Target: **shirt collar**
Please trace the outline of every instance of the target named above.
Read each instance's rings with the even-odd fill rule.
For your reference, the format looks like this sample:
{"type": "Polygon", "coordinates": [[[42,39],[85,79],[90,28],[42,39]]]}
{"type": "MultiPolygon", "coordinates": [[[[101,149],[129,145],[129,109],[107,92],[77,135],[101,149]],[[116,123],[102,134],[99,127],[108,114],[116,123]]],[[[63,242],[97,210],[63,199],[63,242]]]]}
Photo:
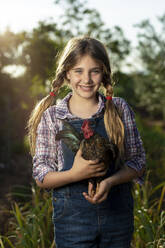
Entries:
{"type": "MultiPolygon", "coordinates": [[[[56,117],[60,119],[67,119],[65,118],[72,119],[79,119],[79,118],[71,113],[70,112],[68,106],[68,102],[71,96],[72,96],[72,92],[71,92],[69,93],[68,93],[66,97],[59,101],[56,106],[56,117]]],[[[105,102],[105,97],[101,94],[98,91],[98,101],[99,99],[98,105],[98,109],[97,113],[96,113],[90,117],[95,117],[100,115],[104,108],[105,102]]]]}

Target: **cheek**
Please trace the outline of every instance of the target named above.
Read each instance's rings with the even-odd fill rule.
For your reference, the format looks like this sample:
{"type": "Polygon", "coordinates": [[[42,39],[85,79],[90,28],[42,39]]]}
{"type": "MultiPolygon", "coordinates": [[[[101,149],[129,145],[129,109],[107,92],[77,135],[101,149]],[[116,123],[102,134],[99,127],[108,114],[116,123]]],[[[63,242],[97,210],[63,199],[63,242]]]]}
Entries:
{"type": "Polygon", "coordinates": [[[102,73],[100,76],[100,81],[102,81],[103,77],[102,73]]]}
{"type": "Polygon", "coordinates": [[[70,82],[71,81],[74,83],[78,82],[78,81],[82,78],[78,75],[75,76],[74,74],[74,76],[70,78],[70,82]]]}
{"type": "Polygon", "coordinates": [[[76,87],[76,86],[79,82],[80,81],[77,77],[73,77],[73,79],[71,76],[69,83],[71,87],[76,87]]]}
{"type": "Polygon", "coordinates": [[[102,80],[102,75],[98,75],[94,77],[93,80],[94,81],[100,83],[102,80]]]}

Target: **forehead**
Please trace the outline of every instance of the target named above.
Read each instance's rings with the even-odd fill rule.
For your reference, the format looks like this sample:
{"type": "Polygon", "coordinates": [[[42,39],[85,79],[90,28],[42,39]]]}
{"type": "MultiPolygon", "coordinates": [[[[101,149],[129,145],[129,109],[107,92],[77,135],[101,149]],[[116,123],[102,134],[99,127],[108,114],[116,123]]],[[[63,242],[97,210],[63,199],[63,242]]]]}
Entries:
{"type": "Polygon", "coordinates": [[[85,68],[84,67],[94,68],[92,67],[99,67],[99,68],[101,67],[101,63],[100,63],[93,58],[89,55],[83,55],[85,56],[81,57],[73,67],[74,68],[81,67],[85,68]]]}

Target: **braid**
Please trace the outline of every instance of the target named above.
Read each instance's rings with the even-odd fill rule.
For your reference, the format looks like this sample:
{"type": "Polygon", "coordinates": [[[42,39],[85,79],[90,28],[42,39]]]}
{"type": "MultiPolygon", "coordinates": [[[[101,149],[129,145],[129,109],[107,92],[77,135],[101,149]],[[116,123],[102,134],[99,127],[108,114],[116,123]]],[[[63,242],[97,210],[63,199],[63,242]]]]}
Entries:
{"type": "Polygon", "coordinates": [[[55,97],[57,94],[60,88],[64,82],[63,76],[61,74],[57,74],[56,78],[52,83],[52,91],[54,92],[55,96],[50,94],[45,97],[37,104],[36,105],[31,114],[27,125],[28,131],[28,137],[30,145],[31,154],[34,155],[35,153],[36,140],[37,130],[38,125],[41,119],[41,117],[44,111],[49,107],[53,105],[54,105],[56,97],[55,97]]]}
{"type": "MultiPolygon", "coordinates": [[[[117,109],[115,105],[112,100],[107,100],[105,106],[104,121],[106,130],[109,137],[118,147],[121,155],[123,154],[124,150],[124,126],[122,121],[120,117],[117,109]]],[[[113,96],[113,88],[111,84],[109,83],[110,84],[106,84],[105,91],[106,89],[106,96],[113,96]]]]}
{"type": "Polygon", "coordinates": [[[112,98],[113,94],[113,88],[111,84],[107,84],[106,87],[106,96],[111,96],[112,98]]]}

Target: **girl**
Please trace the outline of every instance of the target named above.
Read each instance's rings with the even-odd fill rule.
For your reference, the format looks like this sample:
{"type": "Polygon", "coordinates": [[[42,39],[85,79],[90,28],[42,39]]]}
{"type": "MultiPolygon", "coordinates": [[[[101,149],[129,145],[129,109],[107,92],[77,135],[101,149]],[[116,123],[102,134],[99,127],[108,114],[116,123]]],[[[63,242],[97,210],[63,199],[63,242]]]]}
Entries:
{"type": "Polygon", "coordinates": [[[40,102],[34,110],[29,121],[29,134],[32,154],[34,154],[33,163],[33,175],[39,188],[53,188],[53,219],[55,230],[55,242],[57,248],[87,248],[91,247],[96,248],[129,248],[133,232],[133,201],[131,193],[131,181],[134,180],[142,184],[145,165],[145,154],[142,146],[142,142],[135,124],[134,114],[128,104],[121,98],[113,97],[113,90],[111,78],[111,71],[110,64],[107,53],[102,43],[95,39],[87,37],[78,37],[70,40],[64,50],[59,61],[55,79],[52,84],[52,92],[40,102]],[[63,128],[62,120],[67,121],[80,132],[84,120],[89,120],[92,124],[95,131],[104,137],[108,138],[118,146],[123,165],[118,169],[113,166],[107,170],[105,165],[97,160],[92,161],[83,159],[80,148],[75,155],[63,142],[55,140],[57,132],[63,128]],[[72,90],[63,100],[56,105],[54,105],[55,98],[64,82],[68,83],[72,90]],[[104,179],[100,182],[99,191],[93,196],[93,186],[88,179],[94,177],[99,177],[104,175],[104,179]],[[98,92],[100,85],[104,87],[106,98],[98,92]]]}

